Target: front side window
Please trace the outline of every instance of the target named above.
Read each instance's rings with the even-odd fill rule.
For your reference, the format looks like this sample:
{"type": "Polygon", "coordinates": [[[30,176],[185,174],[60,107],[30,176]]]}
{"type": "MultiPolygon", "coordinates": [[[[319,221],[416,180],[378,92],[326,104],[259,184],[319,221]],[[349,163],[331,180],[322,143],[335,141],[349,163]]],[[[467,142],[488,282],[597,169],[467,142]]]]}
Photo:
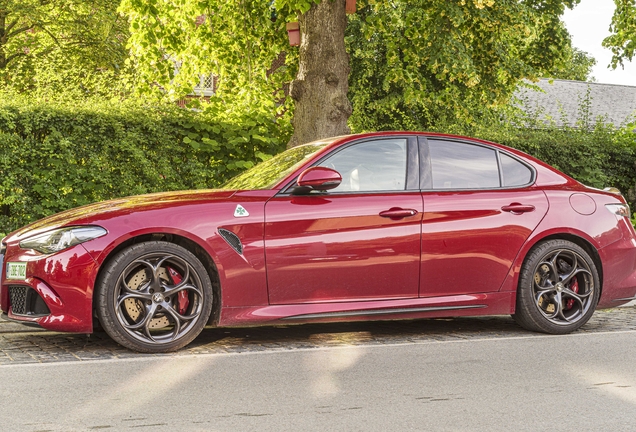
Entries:
{"type": "Polygon", "coordinates": [[[404,191],[406,186],[407,158],[407,139],[386,139],[382,140],[368,141],[352,145],[341,150],[321,162],[319,166],[328,167],[334,169],[340,173],[343,179],[341,184],[329,192],[360,192],[383,191],[404,191]]]}
{"type": "Polygon", "coordinates": [[[477,189],[496,188],[500,187],[499,169],[495,150],[480,146],[449,141],[428,140],[430,156],[432,183],[433,189],[477,189]]]}

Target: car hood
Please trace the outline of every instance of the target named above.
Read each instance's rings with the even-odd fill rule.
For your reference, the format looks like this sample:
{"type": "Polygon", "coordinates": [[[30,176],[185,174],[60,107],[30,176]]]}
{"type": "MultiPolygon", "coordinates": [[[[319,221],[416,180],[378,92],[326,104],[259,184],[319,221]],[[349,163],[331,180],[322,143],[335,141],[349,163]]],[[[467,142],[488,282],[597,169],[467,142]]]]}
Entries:
{"type": "Polygon", "coordinates": [[[13,232],[6,238],[7,242],[17,241],[25,237],[65,226],[84,223],[96,216],[102,216],[110,213],[119,215],[150,208],[158,208],[196,201],[212,201],[230,198],[237,191],[229,190],[194,190],[192,191],[185,191],[165,192],[134,196],[99,202],[75,208],[43,218],[13,232]]]}

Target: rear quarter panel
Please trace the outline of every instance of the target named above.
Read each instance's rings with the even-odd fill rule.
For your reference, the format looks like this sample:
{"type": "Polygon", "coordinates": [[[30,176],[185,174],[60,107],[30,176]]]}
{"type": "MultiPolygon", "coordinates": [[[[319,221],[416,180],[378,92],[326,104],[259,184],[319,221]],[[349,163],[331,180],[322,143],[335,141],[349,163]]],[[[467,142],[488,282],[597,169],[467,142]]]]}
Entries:
{"type": "Polygon", "coordinates": [[[612,305],[612,299],[619,294],[616,289],[616,279],[626,277],[634,274],[634,256],[632,251],[627,260],[632,262],[620,272],[628,275],[616,275],[617,258],[614,253],[606,253],[626,241],[630,244],[622,249],[635,251],[635,243],[626,219],[617,217],[605,208],[606,204],[622,202],[615,196],[587,188],[581,185],[581,187],[544,189],[549,205],[548,213],[529,238],[520,251],[502,287],[502,291],[516,291],[521,267],[525,258],[535,245],[549,238],[567,238],[573,236],[583,240],[596,250],[601,261],[600,272],[602,291],[599,307],[608,307],[612,305]],[[574,210],[569,201],[573,194],[586,194],[593,199],[596,207],[591,214],[582,214],[574,210]]]}

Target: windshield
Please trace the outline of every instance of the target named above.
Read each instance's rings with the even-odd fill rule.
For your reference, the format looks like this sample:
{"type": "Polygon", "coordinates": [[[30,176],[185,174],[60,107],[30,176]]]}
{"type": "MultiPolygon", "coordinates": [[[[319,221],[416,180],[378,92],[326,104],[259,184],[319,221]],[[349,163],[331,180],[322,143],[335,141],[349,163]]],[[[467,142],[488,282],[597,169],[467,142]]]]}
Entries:
{"type": "Polygon", "coordinates": [[[279,154],[264,162],[259,164],[231,179],[220,188],[224,189],[237,189],[244,190],[269,189],[281,180],[315,153],[333,141],[333,138],[328,140],[318,141],[289,149],[279,154]]]}

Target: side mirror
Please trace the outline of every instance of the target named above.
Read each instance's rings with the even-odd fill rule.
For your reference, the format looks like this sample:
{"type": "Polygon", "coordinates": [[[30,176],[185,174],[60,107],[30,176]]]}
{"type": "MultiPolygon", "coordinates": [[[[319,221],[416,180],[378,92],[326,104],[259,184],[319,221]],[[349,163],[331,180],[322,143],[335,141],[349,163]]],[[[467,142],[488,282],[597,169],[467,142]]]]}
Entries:
{"type": "Polygon", "coordinates": [[[336,171],[330,168],[322,167],[311,167],[302,172],[298,178],[298,187],[308,191],[313,190],[324,191],[336,188],[342,181],[342,176],[336,171]]]}

